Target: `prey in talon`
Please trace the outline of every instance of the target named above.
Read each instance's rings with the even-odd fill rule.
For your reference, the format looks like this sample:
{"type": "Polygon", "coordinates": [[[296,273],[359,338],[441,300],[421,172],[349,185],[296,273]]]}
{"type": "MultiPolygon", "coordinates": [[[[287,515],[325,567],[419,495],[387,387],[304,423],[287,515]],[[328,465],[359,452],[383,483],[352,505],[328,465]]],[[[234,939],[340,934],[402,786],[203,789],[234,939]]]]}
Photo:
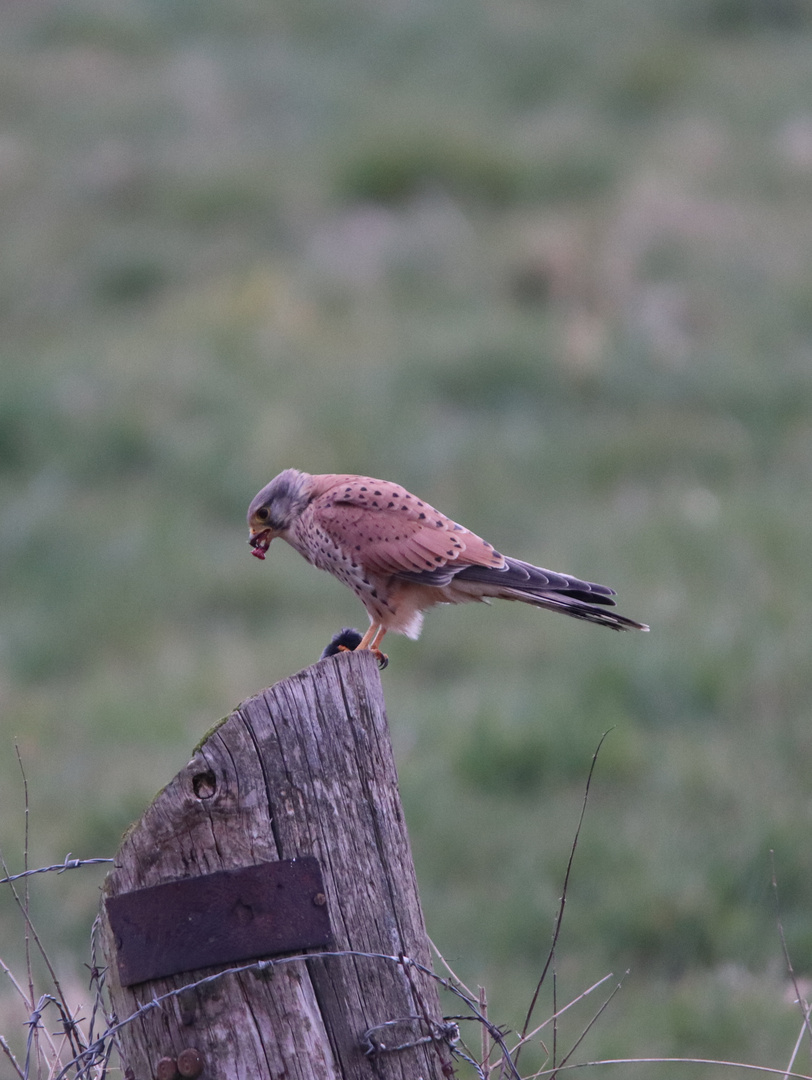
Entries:
{"type": "Polygon", "coordinates": [[[332,574],[356,593],[367,611],[371,624],[355,648],[371,650],[383,668],[387,659],[379,649],[385,634],[389,631],[418,639],[425,611],[438,604],[459,604],[496,598],[518,601],[617,630],[648,630],[649,626],[615,613],[614,589],[550,570],[499,553],[492,545],[395,483],[353,474],[311,475],[291,468],[280,473],[254,497],[247,513],[252,554],[263,561],[273,539],[282,538],[311,564],[332,574]]]}
{"type": "MultiPolygon", "coordinates": [[[[354,628],[343,627],[341,631],[334,635],[330,642],[322,652],[320,659],[324,659],[342,652],[350,652],[355,651],[364,636],[354,628]]],[[[376,659],[381,670],[385,669],[388,665],[388,657],[376,650],[376,659]]]]}

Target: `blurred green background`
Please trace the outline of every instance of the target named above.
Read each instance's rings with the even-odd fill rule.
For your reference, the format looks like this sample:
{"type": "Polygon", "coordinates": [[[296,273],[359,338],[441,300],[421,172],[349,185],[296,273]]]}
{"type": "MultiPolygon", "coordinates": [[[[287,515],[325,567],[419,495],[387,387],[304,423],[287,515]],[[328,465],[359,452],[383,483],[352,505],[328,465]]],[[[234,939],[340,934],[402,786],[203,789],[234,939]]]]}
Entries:
{"type": "MultiPolygon", "coordinates": [[[[583,1059],[645,1055],[720,1057],[784,1068],[801,1027],[778,938],[769,853],[773,849],[787,947],[801,979],[812,977],[810,471],[812,452],[812,8],[807,0],[79,0],[11,0],[0,15],[0,839],[12,871],[22,868],[23,798],[15,741],[29,777],[32,865],[114,853],[123,830],[185,762],[204,730],[241,700],[314,661],[335,629],[367,620],[352,594],[276,544],[263,565],[248,557],[243,513],[254,492],[285,466],[394,478],[512,554],[617,587],[621,612],[652,624],[651,635],[619,635],[515,605],[434,611],[418,644],[390,638],[384,686],[429,932],[462,978],[487,987],[495,1021],[519,1027],[546,954],[592,753],[607,728],[572,877],[556,965],[559,1006],[611,970],[624,986],[577,1052],[583,1059]]],[[[103,868],[34,879],[34,912],[67,983],[81,981],[103,868]]],[[[23,925],[3,891],[0,957],[20,964],[23,925]]],[[[599,1002],[589,999],[561,1021],[558,1052],[576,1039],[599,1002]]],[[[18,1036],[22,1019],[2,987],[0,1032],[18,1036]]],[[[662,1066],[657,1077],[709,1076],[706,1067],[662,1066]]]]}

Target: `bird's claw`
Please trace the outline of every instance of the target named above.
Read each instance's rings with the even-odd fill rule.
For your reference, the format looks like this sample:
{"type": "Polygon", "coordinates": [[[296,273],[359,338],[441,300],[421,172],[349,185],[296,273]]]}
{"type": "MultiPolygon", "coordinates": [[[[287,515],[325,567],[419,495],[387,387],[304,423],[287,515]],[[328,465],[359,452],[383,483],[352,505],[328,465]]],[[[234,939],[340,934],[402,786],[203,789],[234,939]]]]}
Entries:
{"type": "Polygon", "coordinates": [[[376,647],[370,647],[369,651],[372,653],[378,664],[380,670],[385,670],[389,662],[389,657],[376,647]]]}
{"type": "MultiPolygon", "coordinates": [[[[385,670],[389,662],[389,657],[376,647],[366,647],[364,651],[369,651],[373,656],[378,664],[380,670],[385,670]]],[[[356,649],[352,649],[344,645],[337,645],[338,652],[350,652],[359,651],[356,649]]]]}

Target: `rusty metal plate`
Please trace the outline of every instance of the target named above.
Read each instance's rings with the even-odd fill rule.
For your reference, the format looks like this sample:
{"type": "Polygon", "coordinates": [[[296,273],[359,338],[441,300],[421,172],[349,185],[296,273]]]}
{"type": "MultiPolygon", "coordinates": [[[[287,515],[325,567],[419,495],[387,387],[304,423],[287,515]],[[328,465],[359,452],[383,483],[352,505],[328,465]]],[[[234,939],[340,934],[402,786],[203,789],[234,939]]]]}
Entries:
{"type": "Polygon", "coordinates": [[[120,980],[126,986],[198,968],[227,965],[256,958],[326,946],[332,940],[319,862],[313,855],[293,860],[283,860],[174,881],[107,898],[105,902],[116,944],[120,980]]]}

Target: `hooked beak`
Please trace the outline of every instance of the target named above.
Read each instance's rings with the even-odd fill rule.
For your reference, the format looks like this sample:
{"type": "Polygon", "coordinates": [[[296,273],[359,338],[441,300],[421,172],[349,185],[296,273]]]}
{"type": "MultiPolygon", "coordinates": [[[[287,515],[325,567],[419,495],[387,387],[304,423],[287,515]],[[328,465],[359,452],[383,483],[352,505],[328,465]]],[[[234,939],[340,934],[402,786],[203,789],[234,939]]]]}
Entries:
{"type": "Polygon", "coordinates": [[[273,538],[272,530],[266,528],[259,530],[251,528],[248,542],[252,549],[251,554],[260,559],[264,560],[268,549],[273,538]]]}

